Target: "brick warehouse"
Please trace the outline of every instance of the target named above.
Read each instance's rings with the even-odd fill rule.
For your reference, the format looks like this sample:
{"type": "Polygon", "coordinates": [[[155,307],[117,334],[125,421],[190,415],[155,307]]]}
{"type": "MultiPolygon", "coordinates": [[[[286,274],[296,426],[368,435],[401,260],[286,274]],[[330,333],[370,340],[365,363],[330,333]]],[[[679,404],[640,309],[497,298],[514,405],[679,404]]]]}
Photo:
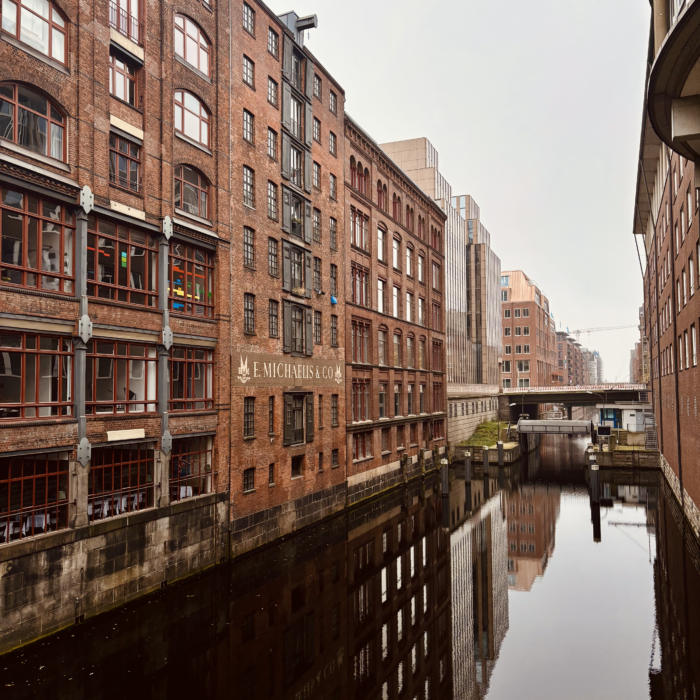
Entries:
{"type": "Polygon", "coordinates": [[[300,20],[293,12],[278,18],[261,5],[253,14],[244,14],[245,3],[239,1],[232,14],[247,19],[232,55],[232,213],[235,223],[232,250],[232,351],[231,396],[232,406],[231,467],[232,545],[234,554],[283,535],[345,507],[345,475],[344,295],[339,293],[339,280],[343,280],[343,148],[344,92],[304,46],[304,31],[315,25],[315,18],[300,20]]]}
{"type": "Polygon", "coordinates": [[[349,268],[345,274],[346,313],[345,317],[348,456],[348,503],[352,503],[395,484],[436,465],[434,457],[445,452],[445,322],[443,297],[445,261],[442,242],[446,216],[440,207],[417,186],[348,115],[345,119],[345,198],[346,254],[349,268]]]}

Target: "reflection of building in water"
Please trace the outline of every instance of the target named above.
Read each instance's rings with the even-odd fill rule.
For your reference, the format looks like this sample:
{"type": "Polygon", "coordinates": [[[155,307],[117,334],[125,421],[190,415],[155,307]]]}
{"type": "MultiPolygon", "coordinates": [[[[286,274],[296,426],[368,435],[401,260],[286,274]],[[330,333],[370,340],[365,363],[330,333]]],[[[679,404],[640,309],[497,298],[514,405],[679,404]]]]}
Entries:
{"type": "Polygon", "coordinates": [[[527,484],[512,492],[505,495],[508,531],[508,588],[520,591],[529,591],[537,578],[543,576],[548,562],[554,551],[556,523],[560,508],[560,489],[556,487],[527,484]]]}
{"type": "MultiPolygon", "coordinates": [[[[455,700],[475,700],[486,695],[490,679],[509,623],[506,561],[507,557],[507,539],[503,492],[498,492],[484,503],[478,510],[452,533],[451,542],[452,574],[452,626],[454,654],[453,685],[455,700]]],[[[472,501],[485,492],[483,480],[473,480],[471,486],[472,501]]],[[[489,484],[490,488],[495,488],[495,484],[489,484]]]]}
{"type": "Polygon", "coordinates": [[[658,503],[655,520],[658,524],[656,536],[656,556],[654,562],[654,580],[657,624],[652,650],[649,684],[651,700],[674,700],[678,698],[697,698],[700,694],[700,655],[697,640],[700,635],[700,602],[698,598],[700,587],[700,547],[688,523],[681,514],[681,510],[670,489],[663,481],[664,497],[655,499],[658,503]]]}
{"type": "Polygon", "coordinates": [[[656,519],[658,508],[658,486],[652,485],[647,486],[638,484],[632,485],[615,483],[615,472],[602,471],[601,476],[601,493],[600,500],[601,506],[611,507],[615,505],[620,505],[624,508],[635,508],[644,507],[648,529],[653,530],[656,526],[656,519]]]}
{"type": "Polygon", "coordinates": [[[348,623],[348,697],[360,700],[367,698],[451,698],[451,670],[452,666],[450,602],[451,598],[449,534],[441,526],[441,497],[431,496],[422,507],[421,485],[412,483],[406,490],[395,493],[349,514],[347,555],[348,583],[347,615],[348,623]]]}

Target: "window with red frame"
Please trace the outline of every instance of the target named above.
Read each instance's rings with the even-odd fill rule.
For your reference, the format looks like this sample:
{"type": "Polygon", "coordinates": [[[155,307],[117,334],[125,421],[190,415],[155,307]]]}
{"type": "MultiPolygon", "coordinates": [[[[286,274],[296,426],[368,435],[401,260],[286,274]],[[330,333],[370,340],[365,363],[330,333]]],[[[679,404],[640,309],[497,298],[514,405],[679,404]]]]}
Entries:
{"type": "Polygon", "coordinates": [[[352,385],[352,421],[361,421],[369,419],[370,404],[369,393],[369,389],[370,385],[369,380],[353,380],[352,385]]]}
{"type": "Polygon", "coordinates": [[[12,189],[1,187],[0,192],[0,283],[57,292],[74,293],[74,242],[75,220],[71,209],[60,204],[12,189]]]}
{"type": "Polygon", "coordinates": [[[356,189],[358,180],[357,179],[357,168],[355,158],[351,155],[350,162],[350,181],[351,187],[356,189]]]}
{"type": "Polygon", "coordinates": [[[369,251],[369,218],[353,208],[351,211],[351,244],[366,251],[369,251]]]}
{"type": "Polygon", "coordinates": [[[174,123],[176,132],[180,132],[189,138],[206,147],[210,146],[210,117],[208,111],[202,102],[190,92],[178,90],[174,95],[174,123]]]}
{"type": "Polygon", "coordinates": [[[158,248],[157,239],[151,235],[105,219],[88,216],[87,273],[87,294],[91,296],[155,308],[157,304],[157,280],[158,248]]]}
{"type": "Polygon", "coordinates": [[[172,411],[213,409],[213,351],[197,348],[173,347],[170,353],[170,395],[169,406],[172,411]]]}
{"type": "Polygon", "coordinates": [[[432,329],[439,331],[441,330],[441,307],[437,304],[432,304],[432,329]]]}
{"type": "Polygon", "coordinates": [[[0,331],[0,419],[29,418],[33,419],[54,416],[72,416],[73,359],[71,338],[0,331]]]}
{"type": "Polygon", "coordinates": [[[418,235],[421,240],[423,240],[424,230],[424,222],[423,218],[419,215],[418,220],[418,235]]]}
{"type": "Polygon", "coordinates": [[[432,371],[443,371],[443,352],[442,343],[438,342],[433,342],[432,347],[432,371]]]}
{"type": "Polygon", "coordinates": [[[70,452],[54,452],[49,453],[25,455],[12,457],[0,455],[0,544],[7,543],[29,537],[66,528],[68,524],[69,471],[70,452]]]}
{"type": "Polygon", "coordinates": [[[85,397],[87,414],[117,414],[153,412],[157,410],[157,352],[155,346],[132,343],[90,340],[87,346],[87,360],[85,397]]]}
{"type": "Polygon", "coordinates": [[[110,134],[109,171],[110,183],[133,192],[138,192],[140,188],[140,160],[141,150],[138,145],[114,134],[110,134]]]}
{"type": "Polygon", "coordinates": [[[154,454],[153,443],[113,447],[93,448],[88,479],[88,518],[90,522],[131,512],[152,508],[154,504],[154,454]]]}
{"type": "Polygon", "coordinates": [[[353,264],[351,270],[352,296],[352,301],[359,305],[366,306],[370,306],[369,287],[369,273],[368,271],[353,264]]]}
{"type": "Polygon", "coordinates": [[[441,251],[441,232],[436,228],[432,228],[432,235],[431,246],[437,251],[441,251]]]}
{"type": "Polygon", "coordinates": [[[364,459],[372,456],[372,441],[373,431],[366,431],[368,432],[355,433],[353,436],[353,459],[356,460],[364,459]]]}
{"type": "Polygon", "coordinates": [[[369,348],[370,324],[368,323],[352,320],[351,326],[352,362],[369,363],[369,348]]]}
{"type": "Polygon", "coordinates": [[[205,178],[197,170],[185,165],[181,165],[175,168],[174,183],[174,193],[175,207],[189,214],[208,219],[209,185],[205,178]]]}
{"type": "Polygon", "coordinates": [[[2,29],[30,47],[65,65],[66,45],[66,23],[57,7],[47,0],[22,0],[21,3],[14,0],[3,0],[2,7],[2,29]]]}
{"type": "Polygon", "coordinates": [[[114,28],[132,41],[141,45],[143,40],[141,23],[140,21],[139,0],[120,0],[117,2],[110,0],[109,7],[109,25],[114,28]]]}
{"type": "Polygon", "coordinates": [[[174,312],[206,318],[212,318],[214,305],[214,254],[210,252],[174,239],[170,245],[168,280],[169,308],[174,312]]]}
{"type": "Polygon", "coordinates": [[[201,30],[192,20],[182,15],[175,15],[174,34],[174,44],[175,54],[181,58],[187,63],[205,75],[209,76],[210,57],[211,47],[209,41],[201,30]]]}
{"type": "Polygon", "coordinates": [[[357,167],[357,189],[361,194],[366,195],[367,193],[367,182],[369,177],[369,173],[368,169],[364,168],[360,162],[358,162],[357,167]]]}
{"type": "Polygon", "coordinates": [[[0,139],[7,139],[35,153],[66,162],[66,147],[65,128],[66,120],[59,108],[39,93],[25,86],[5,83],[0,85],[0,139]]]}
{"type": "Polygon", "coordinates": [[[136,69],[127,62],[123,60],[114,54],[110,54],[109,90],[112,95],[126,102],[132,106],[136,106],[137,84],[136,69]]]}
{"type": "Polygon", "coordinates": [[[433,439],[435,440],[440,439],[444,439],[445,437],[444,420],[434,420],[433,423],[433,439]]]}
{"type": "Polygon", "coordinates": [[[438,383],[433,383],[433,406],[432,408],[433,412],[443,411],[442,402],[442,385],[438,383]]]}
{"type": "Polygon", "coordinates": [[[210,493],[212,489],[212,436],[195,436],[191,437],[173,440],[171,460],[170,479],[171,502],[210,493]]]}
{"type": "Polygon", "coordinates": [[[400,221],[400,200],[394,193],[393,198],[393,208],[392,215],[395,221],[400,221]]]}

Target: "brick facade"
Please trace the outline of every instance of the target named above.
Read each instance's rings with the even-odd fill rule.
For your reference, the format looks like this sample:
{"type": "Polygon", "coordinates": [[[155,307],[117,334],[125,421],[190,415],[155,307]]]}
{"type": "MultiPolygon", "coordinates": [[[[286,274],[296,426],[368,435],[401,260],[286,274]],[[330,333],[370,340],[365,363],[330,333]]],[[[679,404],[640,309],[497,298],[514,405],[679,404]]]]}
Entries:
{"type": "Polygon", "coordinates": [[[445,260],[442,246],[445,216],[441,209],[418,188],[356,123],[345,117],[345,255],[344,291],[346,303],[345,333],[348,478],[360,498],[362,481],[380,479],[371,490],[392,482],[406,460],[412,466],[422,452],[444,452],[446,407],[444,277],[445,260]]]}

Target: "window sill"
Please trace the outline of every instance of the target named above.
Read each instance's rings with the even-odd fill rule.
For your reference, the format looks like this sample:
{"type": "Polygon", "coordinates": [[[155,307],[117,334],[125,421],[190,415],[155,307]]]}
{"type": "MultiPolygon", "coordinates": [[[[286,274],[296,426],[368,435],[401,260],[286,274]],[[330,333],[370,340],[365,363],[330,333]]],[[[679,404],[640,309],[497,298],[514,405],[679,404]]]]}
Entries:
{"type": "Polygon", "coordinates": [[[114,188],[119,193],[124,193],[132,195],[140,199],[144,199],[144,195],[139,191],[135,191],[110,181],[109,184],[110,188],[114,188]]]}
{"type": "Polygon", "coordinates": [[[129,308],[152,313],[163,314],[162,310],[155,307],[151,307],[133,304],[128,302],[122,302],[97,296],[92,296],[88,295],[88,301],[90,305],[96,303],[124,308],[129,308]]]}
{"type": "Polygon", "coordinates": [[[55,299],[60,299],[66,301],[70,301],[79,302],[74,293],[56,292],[20,286],[16,286],[9,283],[0,283],[0,291],[5,292],[12,292],[55,299]]]}
{"type": "Polygon", "coordinates": [[[243,334],[250,337],[254,337],[257,336],[257,333],[253,331],[243,331],[243,334]]]}
{"type": "Polygon", "coordinates": [[[213,152],[207,147],[201,144],[182,133],[178,131],[175,131],[175,136],[181,140],[208,154],[208,155],[213,156],[213,152]]]}
{"type": "Polygon", "coordinates": [[[23,51],[38,60],[52,67],[65,75],[70,76],[70,71],[67,67],[60,63],[27,45],[7,33],[3,30],[0,35],[3,41],[4,41],[18,49],[23,51]]]}
{"type": "Polygon", "coordinates": [[[268,483],[268,488],[272,488],[276,486],[276,484],[274,483],[268,483]]]}
{"type": "Polygon", "coordinates": [[[337,423],[331,425],[332,428],[336,428],[339,427],[339,424],[337,423]]]}
{"type": "Polygon", "coordinates": [[[248,204],[244,203],[244,208],[248,209],[252,211],[256,211],[256,210],[255,206],[248,204]]]}
{"type": "Polygon", "coordinates": [[[392,451],[390,450],[385,450],[381,452],[381,456],[384,457],[392,454],[392,451]]]}
{"type": "Polygon", "coordinates": [[[183,216],[206,226],[213,227],[213,222],[204,218],[189,213],[179,208],[175,208],[175,213],[180,216],[183,216]]]}
{"type": "Polygon", "coordinates": [[[360,459],[353,459],[353,464],[357,464],[370,461],[374,459],[374,455],[369,455],[371,456],[364,457],[360,459]]]}
{"type": "Polygon", "coordinates": [[[174,54],[175,60],[186,67],[194,72],[198,76],[203,79],[210,84],[213,84],[211,78],[190,64],[182,58],[176,54],[174,54]]]}
{"type": "Polygon", "coordinates": [[[27,148],[0,137],[0,146],[20,155],[24,156],[46,165],[66,172],[70,172],[70,166],[62,161],[36,153],[27,148]]]}
{"type": "Polygon", "coordinates": [[[298,474],[300,475],[291,476],[291,480],[295,480],[302,479],[302,476],[304,475],[298,474]]]}
{"type": "Polygon", "coordinates": [[[111,93],[110,92],[110,97],[118,102],[123,105],[135,111],[141,115],[143,115],[143,110],[135,106],[111,93]]]}
{"type": "Polygon", "coordinates": [[[242,439],[245,441],[251,441],[257,439],[257,436],[246,436],[242,439]]]}

